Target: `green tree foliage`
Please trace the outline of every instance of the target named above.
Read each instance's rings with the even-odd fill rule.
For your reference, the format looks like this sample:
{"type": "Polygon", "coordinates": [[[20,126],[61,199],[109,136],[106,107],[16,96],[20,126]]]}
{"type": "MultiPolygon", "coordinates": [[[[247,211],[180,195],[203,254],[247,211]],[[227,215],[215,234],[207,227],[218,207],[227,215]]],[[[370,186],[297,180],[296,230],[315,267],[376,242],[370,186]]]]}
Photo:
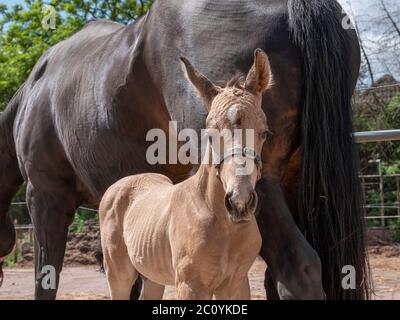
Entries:
{"type": "Polygon", "coordinates": [[[19,224],[30,224],[31,220],[29,216],[29,213],[27,208],[24,204],[25,200],[26,188],[26,184],[23,184],[23,185],[15,196],[13,200],[14,203],[16,203],[15,205],[11,206],[11,215],[14,220],[19,224]]]}
{"type": "MultiPolygon", "coordinates": [[[[400,129],[400,95],[396,95],[392,100],[387,103],[380,103],[380,106],[375,111],[363,112],[359,110],[362,108],[356,108],[354,114],[355,127],[356,131],[388,130],[395,129],[400,129]]],[[[372,168],[373,172],[368,172],[368,167],[371,167],[369,160],[381,159],[384,165],[384,170],[386,174],[391,174],[400,173],[400,143],[388,141],[389,142],[369,143],[360,145],[359,150],[361,162],[361,169],[364,174],[371,173],[376,173],[376,168],[372,168]]]]}
{"type": "Polygon", "coordinates": [[[0,111],[4,109],[11,98],[21,84],[25,81],[37,60],[48,48],[71,35],[81,28],[88,21],[98,19],[109,19],[126,24],[133,22],[139,17],[147,12],[153,1],[149,0],[56,0],[49,1],[36,0],[25,0],[24,5],[17,5],[10,7],[0,3],[0,111]],[[46,13],[46,4],[54,7],[57,13],[56,20],[56,29],[45,30],[42,25],[42,20],[46,13]]]}
{"type": "MultiPolygon", "coordinates": [[[[37,0],[25,0],[23,5],[8,6],[0,3],[0,111],[4,110],[10,100],[22,83],[26,80],[35,64],[42,54],[50,47],[67,38],[77,31],[88,21],[98,19],[109,19],[126,24],[131,23],[147,12],[153,0],[56,0],[49,1],[37,0]],[[46,14],[46,5],[52,5],[57,12],[56,19],[56,29],[45,29],[42,25],[42,21],[46,14]]],[[[19,224],[31,223],[26,206],[22,205],[16,205],[11,208],[12,217],[18,220],[19,224]]],[[[93,213],[85,210],[79,210],[76,219],[78,226],[88,217],[93,218],[93,213]]],[[[25,192],[26,186],[24,185],[12,201],[23,202],[25,198],[25,192]]]]}
{"type": "Polygon", "coordinates": [[[394,220],[389,226],[389,234],[391,241],[398,243],[400,243],[400,221],[398,220],[394,220]]]}

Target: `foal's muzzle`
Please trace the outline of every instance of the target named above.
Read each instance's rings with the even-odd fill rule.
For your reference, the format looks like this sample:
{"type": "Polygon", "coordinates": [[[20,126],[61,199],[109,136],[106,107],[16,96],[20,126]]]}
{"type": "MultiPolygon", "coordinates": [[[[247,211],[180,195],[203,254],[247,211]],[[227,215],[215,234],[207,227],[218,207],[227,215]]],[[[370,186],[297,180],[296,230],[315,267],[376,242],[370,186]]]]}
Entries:
{"type": "Polygon", "coordinates": [[[250,221],[257,207],[258,201],[258,197],[256,192],[253,189],[250,193],[245,196],[235,192],[230,192],[225,195],[225,206],[233,223],[238,223],[246,222],[250,221]]]}

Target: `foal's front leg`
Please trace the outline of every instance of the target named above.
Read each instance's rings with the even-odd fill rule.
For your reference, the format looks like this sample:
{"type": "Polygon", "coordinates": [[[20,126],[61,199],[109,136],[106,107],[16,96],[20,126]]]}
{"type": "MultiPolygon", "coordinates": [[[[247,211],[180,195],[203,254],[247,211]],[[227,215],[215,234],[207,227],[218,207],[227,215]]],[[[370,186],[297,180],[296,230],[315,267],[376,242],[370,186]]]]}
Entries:
{"type": "Polygon", "coordinates": [[[248,300],[251,298],[250,287],[248,278],[247,274],[243,276],[234,276],[227,279],[219,286],[215,292],[215,300],[248,300]]]}
{"type": "Polygon", "coordinates": [[[212,298],[213,293],[211,289],[194,283],[181,281],[178,280],[177,284],[176,282],[177,298],[179,300],[211,300],[212,298]]]}
{"type": "Polygon", "coordinates": [[[206,273],[200,266],[200,262],[192,257],[181,257],[175,262],[175,285],[177,292],[177,300],[211,300],[213,295],[213,290],[210,286],[206,285],[207,281],[206,282],[204,278],[206,273]]]}

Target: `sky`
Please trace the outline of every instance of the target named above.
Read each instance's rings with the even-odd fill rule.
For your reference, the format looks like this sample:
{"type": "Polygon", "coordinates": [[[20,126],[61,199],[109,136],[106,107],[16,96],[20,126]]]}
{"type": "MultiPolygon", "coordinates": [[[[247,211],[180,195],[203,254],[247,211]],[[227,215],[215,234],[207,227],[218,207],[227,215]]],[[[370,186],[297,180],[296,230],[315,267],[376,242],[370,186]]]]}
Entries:
{"type": "Polygon", "coordinates": [[[8,5],[11,5],[20,4],[24,2],[21,0],[1,0],[0,2],[8,5]]]}
{"type": "MultiPolygon", "coordinates": [[[[344,8],[356,22],[360,30],[360,35],[365,49],[371,61],[370,60],[376,81],[382,75],[390,73],[400,81],[400,66],[399,68],[400,54],[399,41],[397,37],[393,42],[382,42],[382,35],[393,27],[383,19],[384,13],[380,5],[380,0],[338,0],[344,8]]],[[[385,5],[391,13],[395,11],[395,8],[399,8],[399,0],[384,0],[385,5]]],[[[399,12],[392,17],[396,19],[396,23],[400,26],[400,16],[399,12]]],[[[364,85],[370,85],[369,81],[364,85]]]]}

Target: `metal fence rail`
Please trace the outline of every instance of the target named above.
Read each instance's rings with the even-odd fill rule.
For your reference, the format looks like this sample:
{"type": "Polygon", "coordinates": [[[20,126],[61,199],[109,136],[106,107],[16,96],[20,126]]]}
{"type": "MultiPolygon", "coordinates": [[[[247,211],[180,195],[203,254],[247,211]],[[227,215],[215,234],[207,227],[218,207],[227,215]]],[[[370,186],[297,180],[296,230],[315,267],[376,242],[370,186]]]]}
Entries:
{"type": "MultiPolygon", "coordinates": [[[[355,132],[353,135],[357,143],[377,142],[390,141],[400,141],[400,129],[396,129],[394,130],[387,130],[375,131],[359,132],[355,132]]],[[[3,112],[0,111],[0,117],[3,112]]]]}
{"type": "MultiPolygon", "coordinates": [[[[391,141],[400,141],[400,132],[399,128],[394,130],[369,131],[367,132],[355,132],[353,135],[355,142],[360,144],[363,143],[369,143],[391,141]]],[[[386,219],[400,218],[400,200],[394,206],[393,204],[388,206],[383,203],[383,198],[381,198],[381,203],[376,205],[365,205],[364,208],[380,208],[380,216],[367,216],[366,219],[371,220],[377,219],[381,219],[381,224],[384,225],[386,219]],[[391,215],[386,217],[385,213],[385,208],[397,209],[399,215],[395,216],[391,215]]],[[[369,183],[365,183],[365,179],[374,178],[380,179],[380,188],[382,188],[383,178],[392,176],[395,177],[396,175],[384,175],[381,173],[378,175],[365,175],[360,177],[366,185],[369,183]]],[[[17,226],[17,228],[22,229],[30,229],[34,227],[31,225],[27,225],[25,226],[17,226]]],[[[80,207],[82,209],[91,211],[96,212],[97,210],[92,208],[80,207]]],[[[12,205],[26,205],[26,202],[16,202],[12,205]]],[[[399,198],[400,196],[400,192],[399,187],[397,191],[399,198]]],[[[369,88],[373,90],[380,88],[378,87],[374,88],[369,88]]],[[[398,177],[395,178],[399,181],[398,177]]],[[[4,112],[0,112],[0,115],[4,112]]],[[[396,183],[399,185],[399,182],[396,183]]]]}
{"type": "Polygon", "coordinates": [[[354,138],[357,143],[381,142],[388,141],[400,141],[400,130],[384,130],[382,131],[377,131],[361,132],[357,132],[353,134],[354,138]]]}
{"type": "MultiPolygon", "coordinates": [[[[363,188],[364,198],[367,199],[366,194],[366,186],[374,184],[379,185],[379,190],[380,204],[367,204],[363,207],[366,209],[379,209],[379,216],[366,216],[365,219],[370,220],[380,220],[381,227],[385,227],[386,223],[385,221],[389,219],[400,219],[400,174],[384,175],[383,173],[381,161],[377,159],[379,175],[361,175],[360,177],[363,188]],[[397,201],[388,205],[385,203],[384,194],[384,181],[388,178],[395,178],[396,182],[396,195],[397,201]],[[386,209],[397,211],[397,215],[386,215],[386,209]],[[370,180],[375,178],[378,182],[366,182],[366,180],[370,180]]],[[[390,141],[400,141],[400,130],[384,130],[380,131],[358,132],[353,134],[355,141],[360,144],[363,143],[368,143],[390,141]]]]}

